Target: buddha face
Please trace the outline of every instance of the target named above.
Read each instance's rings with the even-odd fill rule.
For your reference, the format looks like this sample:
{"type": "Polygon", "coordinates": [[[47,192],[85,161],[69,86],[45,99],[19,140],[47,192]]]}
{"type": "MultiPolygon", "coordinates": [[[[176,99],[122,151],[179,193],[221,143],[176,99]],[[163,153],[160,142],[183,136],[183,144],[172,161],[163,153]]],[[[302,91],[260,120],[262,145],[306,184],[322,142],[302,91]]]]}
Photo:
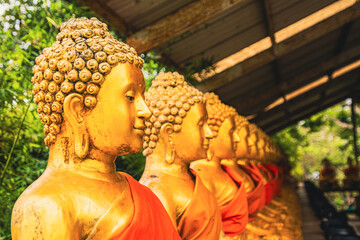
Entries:
{"type": "Polygon", "coordinates": [[[207,115],[205,105],[204,103],[196,103],[188,112],[181,125],[182,128],[180,132],[176,133],[173,133],[173,139],[175,151],[178,157],[187,163],[189,163],[194,160],[206,158],[206,151],[208,148],[209,141],[213,136],[212,132],[207,124],[207,115]]]}
{"type": "Polygon", "coordinates": [[[144,100],[145,84],[141,70],[132,64],[127,63],[119,64],[113,68],[106,78],[97,96],[97,104],[94,109],[90,111],[85,120],[91,143],[94,147],[110,155],[123,155],[140,151],[142,147],[142,140],[145,126],[143,121],[150,117],[151,113],[144,100]]]}
{"type": "Polygon", "coordinates": [[[258,156],[261,160],[264,156],[264,140],[265,139],[259,138],[257,142],[258,155],[260,156],[258,156]]]}
{"type": "Polygon", "coordinates": [[[235,157],[235,153],[237,144],[239,142],[239,138],[237,134],[234,130],[235,130],[235,125],[233,117],[227,117],[221,125],[218,132],[218,136],[215,138],[211,140],[211,144],[210,145],[211,149],[214,153],[214,157],[215,156],[221,159],[230,159],[235,157]]]}
{"type": "Polygon", "coordinates": [[[248,145],[250,153],[250,158],[257,158],[258,151],[257,148],[257,137],[255,133],[254,132],[250,132],[248,140],[248,145]]]}
{"type": "Polygon", "coordinates": [[[239,137],[239,141],[237,143],[235,154],[236,158],[247,158],[249,154],[248,149],[248,137],[249,133],[248,132],[249,130],[247,125],[243,126],[241,128],[237,133],[239,137]]]}

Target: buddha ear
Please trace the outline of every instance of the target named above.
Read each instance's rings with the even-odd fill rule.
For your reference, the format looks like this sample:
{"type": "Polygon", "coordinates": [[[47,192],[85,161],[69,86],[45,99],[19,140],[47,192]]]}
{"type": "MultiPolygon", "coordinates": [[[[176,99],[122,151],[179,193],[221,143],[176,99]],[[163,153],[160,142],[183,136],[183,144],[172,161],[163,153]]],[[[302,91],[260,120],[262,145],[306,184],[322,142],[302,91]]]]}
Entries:
{"type": "Polygon", "coordinates": [[[213,158],[214,154],[213,148],[212,145],[212,139],[210,139],[209,142],[209,146],[206,152],[207,156],[206,157],[207,161],[209,161],[213,158]]]}
{"type": "Polygon", "coordinates": [[[89,135],[87,131],[84,119],[85,110],[84,107],[84,99],[82,95],[74,93],[72,93],[65,98],[63,106],[64,110],[64,121],[68,123],[71,127],[74,135],[74,142],[75,152],[77,156],[81,159],[85,158],[89,152],[89,135]]]}
{"type": "Polygon", "coordinates": [[[165,159],[168,164],[172,164],[174,162],[175,158],[175,148],[173,140],[173,125],[169,123],[167,123],[163,125],[160,130],[160,137],[161,135],[165,144],[164,146],[165,148],[165,159]]]}

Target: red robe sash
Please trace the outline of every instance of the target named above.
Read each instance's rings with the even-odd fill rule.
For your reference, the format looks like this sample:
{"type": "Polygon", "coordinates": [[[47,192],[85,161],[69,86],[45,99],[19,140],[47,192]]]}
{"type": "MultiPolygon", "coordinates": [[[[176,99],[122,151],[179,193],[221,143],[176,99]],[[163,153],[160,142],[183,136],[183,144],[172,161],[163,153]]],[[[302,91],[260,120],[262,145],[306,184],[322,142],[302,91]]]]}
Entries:
{"type": "Polygon", "coordinates": [[[252,192],[248,193],[247,197],[248,203],[249,221],[253,221],[256,217],[259,210],[262,209],[265,203],[264,194],[265,189],[263,181],[261,174],[257,168],[253,166],[249,166],[243,165],[245,166],[241,166],[251,177],[255,183],[256,185],[255,189],[252,192]]]}
{"type": "Polygon", "coordinates": [[[260,164],[258,164],[257,167],[265,172],[268,178],[269,179],[265,185],[266,199],[265,203],[268,204],[271,202],[273,196],[274,184],[274,178],[273,180],[269,171],[271,171],[270,170],[260,164]]]}
{"type": "Polygon", "coordinates": [[[228,174],[239,186],[239,188],[236,194],[232,200],[224,206],[220,206],[220,210],[222,215],[222,223],[225,234],[231,237],[236,236],[242,233],[245,229],[248,222],[248,206],[247,197],[245,189],[243,182],[243,178],[231,168],[223,165],[223,168],[228,174]]]}
{"type": "Polygon", "coordinates": [[[273,197],[278,196],[280,195],[281,191],[282,180],[279,173],[280,169],[276,166],[275,165],[265,164],[265,165],[274,175],[274,186],[273,197]]]}
{"type": "Polygon", "coordinates": [[[280,177],[278,180],[278,189],[277,196],[281,196],[282,189],[284,178],[283,168],[279,167],[278,168],[278,174],[279,172],[278,176],[280,177]]]}
{"type": "Polygon", "coordinates": [[[344,170],[345,176],[347,176],[349,178],[358,178],[359,176],[359,169],[356,165],[352,165],[354,166],[351,166],[347,168],[344,170]]]}
{"type": "Polygon", "coordinates": [[[212,239],[219,239],[220,234],[222,225],[221,214],[215,197],[205,186],[194,170],[190,170],[195,177],[195,184],[194,193],[187,207],[181,215],[178,225],[178,231],[182,239],[205,239],[203,240],[212,239]]]}
{"type": "Polygon", "coordinates": [[[259,207],[259,211],[263,209],[266,203],[266,193],[265,184],[263,176],[258,168],[254,163],[250,163],[250,165],[253,169],[256,174],[257,174],[258,178],[262,180],[263,184],[263,193],[262,200],[259,207]]]}
{"type": "Polygon", "coordinates": [[[117,229],[116,226],[117,223],[113,223],[114,215],[119,215],[117,206],[121,205],[122,196],[115,200],[114,202],[105,214],[99,219],[91,233],[86,239],[88,240],[93,239],[101,239],[120,240],[139,239],[150,240],[148,239],[157,240],[161,239],[168,240],[166,239],[180,240],[180,237],[172,223],[170,218],[162,204],[155,194],[148,188],[142,185],[126,173],[120,173],[127,179],[131,193],[134,206],[134,212],[131,220],[126,228],[117,229]],[[101,238],[99,238],[97,234],[101,232],[101,238]],[[104,229],[108,230],[104,236],[104,229]]]}

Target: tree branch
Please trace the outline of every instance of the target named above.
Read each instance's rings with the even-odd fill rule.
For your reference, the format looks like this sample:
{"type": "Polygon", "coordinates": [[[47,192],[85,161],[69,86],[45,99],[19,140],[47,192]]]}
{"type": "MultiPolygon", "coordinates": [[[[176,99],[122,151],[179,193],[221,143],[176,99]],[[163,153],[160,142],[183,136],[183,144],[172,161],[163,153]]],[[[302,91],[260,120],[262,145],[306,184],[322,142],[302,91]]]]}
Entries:
{"type": "MultiPolygon", "coordinates": [[[[336,123],[339,127],[349,129],[353,129],[353,128],[352,124],[348,123],[345,123],[336,118],[332,117],[330,119],[336,123]]],[[[357,127],[357,132],[360,132],[360,127],[357,127]]],[[[360,108],[359,109],[360,111],[360,108]]]]}

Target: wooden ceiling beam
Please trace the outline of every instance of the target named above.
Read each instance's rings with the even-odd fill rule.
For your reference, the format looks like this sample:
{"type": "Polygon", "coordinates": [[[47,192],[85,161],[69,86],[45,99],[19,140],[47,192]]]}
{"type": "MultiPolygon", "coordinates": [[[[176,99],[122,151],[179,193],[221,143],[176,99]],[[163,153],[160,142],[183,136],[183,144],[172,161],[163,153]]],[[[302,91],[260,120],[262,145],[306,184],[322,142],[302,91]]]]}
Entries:
{"type": "Polygon", "coordinates": [[[145,52],[182,34],[198,26],[206,21],[231,8],[239,4],[247,3],[250,0],[198,0],[186,6],[172,14],[158,21],[152,25],[148,26],[129,36],[127,42],[130,46],[134,47],[138,53],[145,52]]]}
{"type": "MultiPolygon", "coordinates": [[[[270,125],[275,124],[278,119],[273,120],[269,122],[270,121],[266,121],[268,117],[269,116],[276,115],[279,113],[284,111],[284,106],[280,106],[272,111],[269,111],[265,113],[260,117],[255,117],[255,118],[251,120],[253,121],[261,126],[266,127],[270,125]]],[[[302,107],[300,107],[295,110],[290,112],[283,121],[287,121],[292,118],[291,117],[296,115],[300,112],[305,111],[310,108],[315,108],[315,110],[320,111],[321,107],[316,108],[317,104],[321,106],[323,102],[327,102],[325,101],[320,102],[322,101],[321,100],[319,96],[318,99],[306,104],[302,107]]],[[[352,88],[356,86],[356,82],[352,81],[347,84],[347,85],[340,88],[334,93],[327,95],[326,98],[330,98],[334,96],[338,95],[343,92],[351,92],[352,88]]],[[[325,89],[323,88],[319,89],[317,89],[311,94],[306,95],[310,97],[314,96],[315,94],[319,94],[321,90],[325,89]]],[[[300,101],[304,101],[305,96],[300,100],[301,99],[297,99],[300,101]]],[[[297,106],[295,102],[292,102],[293,106],[297,106]]]]}
{"type": "MultiPolygon", "coordinates": [[[[294,124],[295,124],[301,120],[308,118],[315,114],[319,112],[319,110],[321,111],[330,107],[344,100],[349,97],[349,93],[347,92],[345,93],[340,93],[338,97],[334,100],[329,103],[322,105],[320,109],[316,108],[316,109],[309,112],[302,116],[300,116],[296,118],[289,121],[284,121],[281,123],[275,125],[262,127],[264,131],[268,133],[270,135],[272,135],[281,130],[294,124]]],[[[307,106],[307,110],[308,108],[312,106],[307,106]]],[[[306,109],[304,109],[304,113],[306,110],[306,109]]]]}
{"type": "MultiPolygon", "coordinates": [[[[281,94],[281,91],[288,93],[302,87],[327,74],[330,70],[335,68],[339,68],[359,58],[360,58],[360,45],[358,45],[329,59],[310,69],[302,73],[291,79],[287,80],[286,84],[277,85],[264,89],[260,88],[253,91],[248,91],[248,93],[241,96],[237,96],[233,98],[226,97],[224,100],[226,103],[238,109],[244,109],[243,105],[247,106],[248,105],[253,108],[256,106],[263,106],[264,108],[277,99],[279,94],[281,94]]],[[[252,110],[247,108],[244,111],[248,112],[252,110]]],[[[258,109],[249,114],[257,113],[258,109]]]]}
{"type": "MultiPolygon", "coordinates": [[[[263,7],[266,18],[266,28],[268,32],[268,34],[271,40],[272,45],[270,49],[271,49],[273,55],[276,56],[277,46],[277,44],[275,40],[275,35],[274,24],[272,14],[271,5],[269,0],[263,0],[263,7]]],[[[277,85],[279,84],[281,85],[286,83],[285,79],[282,77],[278,60],[276,59],[275,58],[273,62],[272,60],[272,67],[275,77],[275,81],[277,85]]],[[[284,91],[280,88],[279,95],[281,97],[282,97],[285,106],[287,106],[284,110],[285,114],[289,114],[288,106],[287,99],[286,99],[284,91]]]]}
{"type": "MultiPolygon", "coordinates": [[[[299,102],[302,102],[311,97],[319,94],[326,89],[329,90],[329,86],[341,85],[345,84],[345,86],[340,87],[335,93],[325,96],[328,98],[340,92],[347,91],[351,91],[354,86],[357,86],[358,82],[357,79],[360,72],[360,68],[357,68],[339,77],[332,80],[332,82],[327,82],[317,87],[298,96],[287,102],[291,105],[295,104],[299,102]]],[[[266,119],[269,115],[275,115],[280,112],[283,111],[286,106],[282,104],[256,117],[251,121],[253,121],[261,126],[261,121],[266,119]]],[[[304,109],[311,107],[309,106],[314,106],[314,103],[310,103],[305,105],[304,109]]],[[[295,115],[298,110],[295,111],[291,112],[290,111],[290,115],[295,115]]],[[[270,124],[266,124],[266,126],[268,125],[270,124]]]]}
{"type": "MultiPolygon", "coordinates": [[[[343,50],[347,41],[348,38],[354,21],[353,21],[344,25],[341,30],[340,34],[338,38],[337,43],[334,49],[334,56],[336,56],[340,54],[343,50]]],[[[328,71],[328,76],[330,84],[331,84],[332,80],[332,75],[335,69],[336,68],[333,68],[328,71]]],[[[321,95],[320,102],[321,103],[325,100],[326,92],[325,90],[324,90],[321,95]]],[[[319,104],[319,109],[321,106],[321,104],[319,104]]]]}
{"type": "Polygon", "coordinates": [[[289,53],[313,41],[326,34],[339,28],[347,23],[352,21],[360,17],[360,1],[352,6],[334,15],[291,37],[277,44],[274,55],[271,49],[266,50],[244,61],[239,63],[228,69],[207,79],[203,83],[198,85],[198,88],[203,91],[211,91],[235,80],[271,62],[276,59],[289,53]]]}
{"type": "Polygon", "coordinates": [[[84,4],[88,6],[101,17],[107,21],[111,26],[115,28],[125,37],[132,33],[132,26],[129,24],[123,19],[111,8],[106,4],[106,1],[94,0],[81,0],[84,4]]]}

